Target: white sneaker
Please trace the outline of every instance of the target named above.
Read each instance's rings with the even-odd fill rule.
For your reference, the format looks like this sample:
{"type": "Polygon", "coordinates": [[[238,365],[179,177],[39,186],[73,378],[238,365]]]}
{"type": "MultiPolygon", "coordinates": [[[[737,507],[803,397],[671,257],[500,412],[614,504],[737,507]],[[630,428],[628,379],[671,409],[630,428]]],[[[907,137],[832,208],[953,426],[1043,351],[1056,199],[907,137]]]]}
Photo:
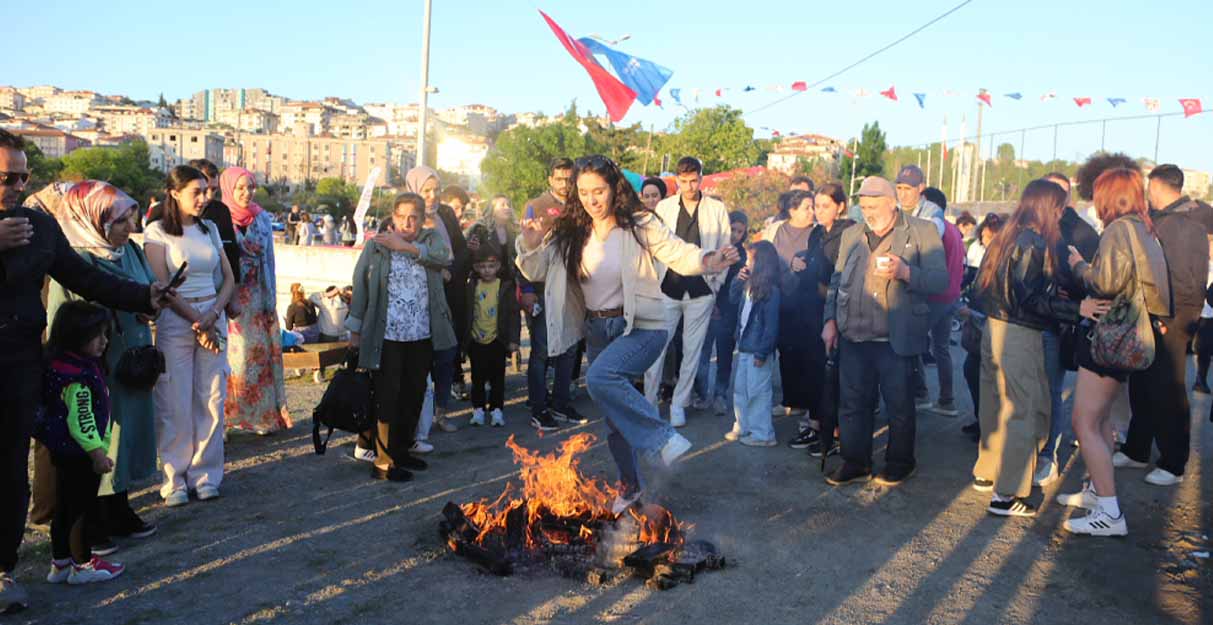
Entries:
{"type": "Polygon", "coordinates": [[[376,459],[377,455],[375,451],[371,449],[362,448],[356,444],[352,456],[356,460],[367,462],[372,462],[376,459]]]}
{"type": "Polygon", "coordinates": [[[1071,533],[1098,536],[1127,536],[1127,524],[1123,514],[1118,518],[1113,518],[1100,507],[1096,506],[1089,514],[1083,517],[1067,519],[1064,523],[1065,529],[1071,533]]]}
{"type": "Polygon", "coordinates": [[[672,426],[677,428],[684,427],[686,424],[685,408],[683,407],[671,405],[669,410],[670,418],[670,422],[672,426]]]}
{"type": "Polygon", "coordinates": [[[660,452],[662,462],[668,467],[672,466],[681,456],[691,449],[692,443],[680,434],[674,433],[673,435],[662,448],[660,452]]]}
{"type": "Polygon", "coordinates": [[[745,435],[740,440],[741,444],[744,445],[754,447],[772,447],[777,445],[777,441],[774,439],[761,439],[757,438],[752,435],[745,435]]]}
{"type": "Polygon", "coordinates": [[[1058,476],[1058,471],[1056,463],[1051,460],[1046,458],[1039,461],[1033,480],[1033,485],[1043,487],[1047,486],[1056,480],[1058,476]]]}
{"type": "Polygon", "coordinates": [[[1158,486],[1174,486],[1183,482],[1184,477],[1175,475],[1164,469],[1157,467],[1146,475],[1144,479],[1147,483],[1158,486]]]}
{"type": "Polygon", "coordinates": [[[1081,508],[1091,510],[1097,507],[1098,503],[1097,496],[1091,483],[1087,482],[1079,492],[1066,494],[1058,494],[1055,499],[1057,503],[1064,506],[1081,508]]]}
{"type": "Polygon", "coordinates": [[[204,485],[198,487],[196,493],[199,501],[205,501],[217,498],[219,497],[219,489],[212,485],[204,485]]]}
{"type": "Polygon", "coordinates": [[[82,565],[73,564],[67,580],[69,584],[75,585],[107,581],[120,576],[126,568],[120,563],[111,563],[94,556],[89,562],[82,565]]]}
{"type": "Polygon", "coordinates": [[[189,501],[188,492],[183,489],[173,491],[170,495],[164,498],[165,505],[169,507],[176,507],[186,505],[189,501]]]}
{"type": "Polygon", "coordinates": [[[423,454],[429,453],[433,451],[434,447],[426,441],[416,440],[410,448],[410,453],[423,454]]]}
{"type": "Polygon", "coordinates": [[[642,491],[638,490],[630,495],[621,494],[616,497],[612,505],[612,514],[618,516],[624,512],[641,498],[642,491]]]}
{"type": "Polygon", "coordinates": [[[505,423],[502,411],[498,408],[496,408],[491,411],[491,427],[503,427],[505,423]]]}
{"type": "Polygon", "coordinates": [[[485,417],[484,412],[482,408],[475,408],[469,423],[473,426],[481,426],[485,425],[485,417]]]}
{"type": "Polygon", "coordinates": [[[1120,451],[1116,451],[1112,457],[1112,463],[1115,468],[1124,468],[1143,469],[1148,467],[1150,463],[1136,461],[1120,451]]]}

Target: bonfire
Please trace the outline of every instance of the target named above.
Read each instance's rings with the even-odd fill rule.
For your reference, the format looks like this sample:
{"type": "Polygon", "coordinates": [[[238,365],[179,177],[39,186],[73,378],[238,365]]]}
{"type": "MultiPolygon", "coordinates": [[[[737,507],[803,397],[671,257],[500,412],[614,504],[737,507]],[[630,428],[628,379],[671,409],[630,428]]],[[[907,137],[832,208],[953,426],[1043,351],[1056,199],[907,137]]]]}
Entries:
{"type": "Polygon", "coordinates": [[[714,546],[704,541],[686,541],[686,533],[692,528],[679,522],[668,510],[656,504],[634,505],[618,516],[611,513],[611,504],[620,491],[604,481],[583,474],[580,467],[581,457],[595,444],[595,436],[584,432],[567,438],[554,453],[546,454],[522,448],[511,435],[506,443],[520,469],[521,489],[510,482],[496,499],[462,504],[447,503],[439,530],[452,551],[499,575],[509,575],[518,567],[546,565],[566,576],[601,584],[624,570],[646,579],[651,587],[666,589],[680,582],[692,582],[696,572],[725,565],[714,546]]]}

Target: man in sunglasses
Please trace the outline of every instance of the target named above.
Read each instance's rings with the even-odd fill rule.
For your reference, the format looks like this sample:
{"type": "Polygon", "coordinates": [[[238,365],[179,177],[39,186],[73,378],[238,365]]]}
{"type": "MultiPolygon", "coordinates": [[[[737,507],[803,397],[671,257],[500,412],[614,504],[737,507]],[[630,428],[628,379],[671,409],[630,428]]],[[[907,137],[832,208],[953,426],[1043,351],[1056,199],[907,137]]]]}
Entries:
{"type": "Polygon", "coordinates": [[[12,613],[28,607],[28,597],[13,577],[24,532],[29,497],[28,468],[29,446],[36,406],[41,401],[42,361],[41,337],[48,320],[40,294],[47,275],[84,298],[116,309],[153,314],[168,291],[161,285],[142,285],[117,277],[87,262],[71,248],[54,217],[18,205],[30,176],[22,138],[0,128],[0,293],[0,398],[0,508],[0,613],[12,613]]]}

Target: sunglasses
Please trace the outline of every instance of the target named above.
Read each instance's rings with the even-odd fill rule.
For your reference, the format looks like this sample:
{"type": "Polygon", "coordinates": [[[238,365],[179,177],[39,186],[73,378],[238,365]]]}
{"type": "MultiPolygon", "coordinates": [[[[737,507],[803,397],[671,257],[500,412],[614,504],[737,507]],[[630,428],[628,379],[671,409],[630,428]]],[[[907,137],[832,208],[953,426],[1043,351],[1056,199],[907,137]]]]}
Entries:
{"type": "Polygon", "coordinates": [[[0,172],[0,185],[9,186],[13,186],[19,182],[23,184],[28,182],[30,178],[30,173],[28,172],[17,173],[11,172],[0,172]]]}

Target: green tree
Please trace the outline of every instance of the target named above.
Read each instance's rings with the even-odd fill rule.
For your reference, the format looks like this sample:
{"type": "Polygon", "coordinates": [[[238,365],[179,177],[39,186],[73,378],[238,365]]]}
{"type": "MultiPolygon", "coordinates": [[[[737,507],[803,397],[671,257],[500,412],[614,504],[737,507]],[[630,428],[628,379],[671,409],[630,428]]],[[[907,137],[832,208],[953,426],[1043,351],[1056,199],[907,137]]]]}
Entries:
{"type": "Polygon", "coordinates": [[[46,157],[37,145],[31,142],[27,142],[25,152],[31,176],[27,189],[32,193],[37,191],[57,179],[64,168],[62,159],[46,157]]]}
{"type": "Polygon", "coordinates": [[[548,167],[551,160],[557,157],[576,158],[591,152],[592,143],[577,127],[576,120],[570,121],[567,115],[560,121],[534,128],[521,126],[502,132],[480,165],[487,194],[501,193],[507,196],[515,207],[521,208],[528,200],[537,196],[547,189],[548,167]]]}
{"type": "Polygon", "coordinates": [[[774,170],[767,170],[755,176],[733,175],[719,183],[716,188],[716,192],[731,210],[742,210],[750,219],[751,230],[757,230],[766,218],[775,214],[779,195],[788,189],[790,178],[784,173],[774,170]]]}
{"type": "Polygon", "coordinates": [[[330,212],[336,215],[341,215],[352,212],[360,196],[360,189],[355,185],[337,177],[327,177],[317,180],[315,191],[315,202],[319,205],[326,205],[334,210],[325,211],[317,210],[317,212],[330,212]]]}
{"type": "Polygon", "coordinates": [[[724,105],[714,107],[690,112],[675,122],[676,133],[666,136],[662,142],[662,153],[669,154],[673,162],[684,156],[695,156],[703,163],[705,173],[712,173],[756,165],[760,154],[759,144],[755,141],[753,130],[745,124],[741,110],[724,105]]]}
{"type": "Polygon", "coordinates": [[[90,179],[106,181],[118,187],[143,203],[152,192],[158,191],[163,185],[163,174],[150,168],[148,145],[142,141],[136,141],[113,148],[107,147],[84,148],[76,150],[63,157],[60,178],[71,181],[90,179]]]}
{"type": "Polygon", "coordinates": [[[862,130],[857,151],[854,157],[844,155],[840,165],[841,176],[845,188],[850,189],[852,184],[852,161],[854,161],[854,179],[861,179],[867,176],[883,174],[887,146],[885,133],[880,129],[878,120],[869,124],[865,124],[862,130]]]}
{"type": "Polygon", "coordinates": [[[1014,146],[1009,143],[1003,143],[997,146],[997,161],[1001,164],[1012,164],[1015,160],[1016,155],[1014,146]]]}

